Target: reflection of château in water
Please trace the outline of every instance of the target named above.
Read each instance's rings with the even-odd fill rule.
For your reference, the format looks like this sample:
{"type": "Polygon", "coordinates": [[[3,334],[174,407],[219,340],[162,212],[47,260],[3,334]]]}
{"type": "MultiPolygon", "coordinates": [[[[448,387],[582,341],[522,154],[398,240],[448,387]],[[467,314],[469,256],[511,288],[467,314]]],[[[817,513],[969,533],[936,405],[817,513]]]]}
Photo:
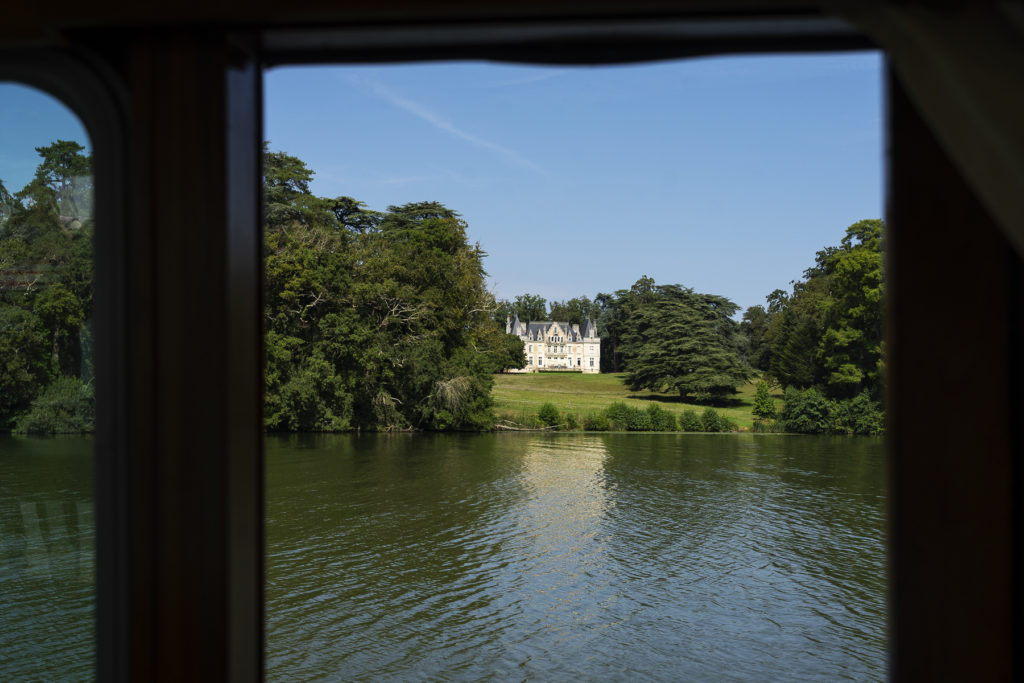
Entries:
{"type": "Polygon", "coordinates": [[[512,372],[535,372],[541,370],[569,370],[595,374],[600,372],[600,341],[597,334],[596,326],[590,318],[586,319],[581,333],[579,325],[556,321],[542,321],[522,323],[516,314],[514,319],[506,319],[506,333],[515,334],[524,342],[527,361],[526,368],[512,372]]]}

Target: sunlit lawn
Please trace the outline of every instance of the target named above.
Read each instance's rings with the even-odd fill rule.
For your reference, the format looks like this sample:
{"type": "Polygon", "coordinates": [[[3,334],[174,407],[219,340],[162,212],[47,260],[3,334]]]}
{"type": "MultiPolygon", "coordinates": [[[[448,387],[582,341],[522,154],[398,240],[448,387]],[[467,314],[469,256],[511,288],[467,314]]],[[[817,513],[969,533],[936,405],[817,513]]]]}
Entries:
{"type": "MultiPolygon", "coordinates": [[[[661,406],[678,414],[689,407],[701,413],[707,406],[703,404],[684,403],[675,394],[658,394],[647,390],[632,391],[623,383],[624,374],[529,373],[495,375],[495,386],[493,391],[496,412],[500,415],[506,413],[534,413],[546,402],[551,402],[562,412],[575,412],[581,416],[604,409],[613,402],[620,401],[643,408],[655,400],[661,406]]],[[[756,381],[738,388],[740,392],[724,404],[713,406],[718,413],[732,419],[742,428],[752,426],[752,403],[756,388],[756,381]]],[[[776,389],[772,393],[781,399],[781,393],[776,389]]],[[[781,408],[781,400],[777,399],[777,409],[781,408]]]]}

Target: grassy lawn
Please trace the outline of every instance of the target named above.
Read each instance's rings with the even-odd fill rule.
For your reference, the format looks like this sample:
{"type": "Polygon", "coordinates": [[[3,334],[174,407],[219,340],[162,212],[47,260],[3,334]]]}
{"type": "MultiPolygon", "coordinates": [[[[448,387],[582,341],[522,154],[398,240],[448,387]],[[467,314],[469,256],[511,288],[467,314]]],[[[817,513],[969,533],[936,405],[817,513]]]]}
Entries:
{"type": "MultiPolygon", "coordinates": [[[[658,394],[647,390],[631,391],[624,385],[624,374],[537,373],[495,375],[494,394],[496,414],[501,415],[507,413],[536,413],[543,403],[551,402],[562,412],[576,412],[582,417],[591,412],[601,411],[613,402],[620,401],[645,409],[652,401],[677,414],[690,407],[700,414],[707,406],[682,402],[678,395],[658,394]]],[[[741,427],[752,427],[752,403],[756,388],[756,382],[739,387],[739,392],[726,404],[713,406],[717,412],[733,420],[741,427]]],[[[777,409],[781,409],[781,393],[777,390],[772,393],[776,398],[777,409]]]]}

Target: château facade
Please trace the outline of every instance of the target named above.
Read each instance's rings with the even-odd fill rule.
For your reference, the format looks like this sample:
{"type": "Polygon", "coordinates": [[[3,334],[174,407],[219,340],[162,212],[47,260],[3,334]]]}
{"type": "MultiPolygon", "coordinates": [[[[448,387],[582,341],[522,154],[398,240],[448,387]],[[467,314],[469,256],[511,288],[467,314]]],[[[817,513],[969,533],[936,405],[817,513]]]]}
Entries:
{"type": "Polygon", "coordinates": [[[542,370],[557,370],[578,371],[589,374],[596,374],[600,372],[600,340],[597,334],[596,326],[589,317],[584,323],[582,333],[579,325],[556,321],[543,321],[524,323],[517,317],[506,321],[506,333],[518,335],[524,343],[524,349],[527,361],[525,368],[510,372],[536,372],[542,370]]]}

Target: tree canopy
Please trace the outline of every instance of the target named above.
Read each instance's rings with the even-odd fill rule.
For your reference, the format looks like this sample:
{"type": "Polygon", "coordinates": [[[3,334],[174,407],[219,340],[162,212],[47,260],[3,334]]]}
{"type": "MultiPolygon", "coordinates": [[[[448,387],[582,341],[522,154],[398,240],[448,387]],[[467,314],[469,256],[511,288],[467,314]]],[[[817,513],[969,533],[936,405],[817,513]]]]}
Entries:
{"type": "Polygon", "coordinates": [[[792,292],[776,290],[767,296],[768,307],[755,306],[745,311],[742,328],[748,338],[751,364],[766,371],[785,387],[818,388],[829,398],[851,398],[865,392],[874,399],[881,397],[884,368],[883,328],[884,273],[883,269],[884,221],[873,219],[860,221],[848,227],[839,245],[827,247],[817,253],[814,265],[804,271],[804,279],[792,283],[792,292]]]}
{"type": "Polygon", "coordinates": [[[266,196],[266,316],[267,324],[266,425],[272,430],[335,430],[482,429],[493,424],[490,392],[493,372],[523,365],[522,342],[507,335],[494,319],[495,302],[485,286],[484,251],[467,240],[465,222],[453,211],[436,202],[411,203],[376,213],[350,197],[319,198],[308,190],[313,173],[298,159],[282,152],[265,152],[266,196]]]}
{"type": "Polygon", "coordinates": [[[723,296],[699,293],[679,285],[657,285],[647,277],[636,283],[623,297],[629,301],[629,312],[622,323],[618,346],[625,365],[627,385],[632,389],[649,389],[660,392],[677,392],[682,396],[705,400],[717,400],[736,392],[736,387],[750,379],[750,368],[742,357],[744,342],[737,324],[732,318],[739,308],[723,296]]]}
{"type": "MultiPolygon", "coordinates": [[[[59,140],[50,145],[36,148],[41,160],[30,183],[12,195],[0,180],[0,364],[0,430],[12,429],[40,418],[38,403],[51,385],[91,399],[91,377],[91,357],[82,349],[91,343],[92,285],[91,156],[84,154],[85,148],[77,142],[59,140]]],[[[88,406],[81,415],[45,420],[48,431],[91,429],[92,409],[88,406]]]]}

